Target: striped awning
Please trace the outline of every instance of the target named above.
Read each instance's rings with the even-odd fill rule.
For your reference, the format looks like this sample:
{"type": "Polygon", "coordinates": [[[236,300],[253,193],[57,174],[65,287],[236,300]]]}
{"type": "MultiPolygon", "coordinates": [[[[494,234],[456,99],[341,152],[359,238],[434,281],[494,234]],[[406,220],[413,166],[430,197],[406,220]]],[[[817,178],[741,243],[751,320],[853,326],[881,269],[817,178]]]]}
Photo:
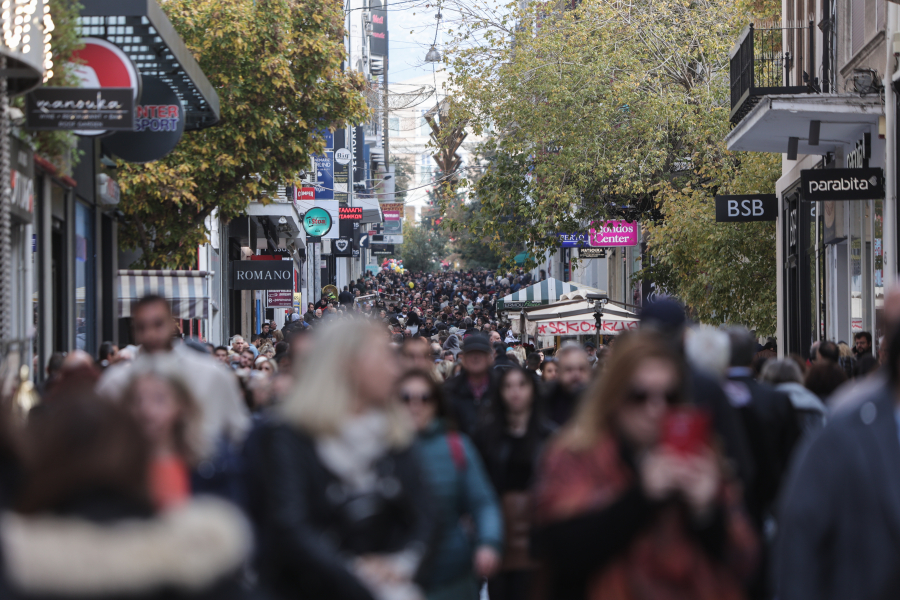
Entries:
{"type": "Polygon", "coordinates": [[[506,296],[498,301],[498,310],[517,310],[523,308],[546,305],[559,300],[560,295],[572,292],[579,288],[576,284],[560,281],[553,278],[549,278],[545,280],[506,296]]]}
{"type": "Polygon", "coordinates": [[[130,317],[133,304],[145,296],[152,295],[164,296],[170,303],[174,317],[181,319],[209,319],[208,271],[166,270],[118,270],[118,288],[119,318],[130,317]]]}

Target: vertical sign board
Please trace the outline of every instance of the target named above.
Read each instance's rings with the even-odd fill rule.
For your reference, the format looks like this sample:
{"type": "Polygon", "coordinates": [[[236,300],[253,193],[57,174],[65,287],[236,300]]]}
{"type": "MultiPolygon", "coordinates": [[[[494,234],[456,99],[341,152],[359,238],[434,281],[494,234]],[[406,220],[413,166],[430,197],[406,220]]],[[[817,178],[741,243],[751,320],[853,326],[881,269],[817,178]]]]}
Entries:
{"type": "Polygon", "coordinates": [[[315,200],[334,200],[334,175],[333,152],[329,151],[321,155],[313,155],[316,172],[315,195],[315,200]]]}
{"type": "Polygon", "coordinates": [[[716,210],[716,222],[742,222],[775,221],[777,217],[777,196],[773,194],[759,194],[755,195],[719,195],[715,196],[716,210]]]}
{"type": "Polygon", "coordinates": [[[333,165],[334,171],[333,175],[334,199],[344,204],[348,204],[349,194],[349,186],[350,164],[352,159],[352,155],[346,144],[346,130],[340,129],[334,133],[334,148],[333,165]]]}
{"type": "Polygon", "coordinates": [[[387,235],[402,235],[402,219],[404,207],[403,203],[385,203],[380,205],[384,218],[383,234],[387,235]]]}
{"type": "Polygon", "coordinates": [[[371,0],[370,4],[372,23],[372,31],[370,47],[371,55],[386,57],[388,56],[388,14],[386,8],[386,1],[378,0],[371,0]]]}
{"type": "Polygon", "coordinates": [[[358,126],[353,129],[353,158],[354,162],[353,179],[354,184],[359,183],[366,184],[364,149],[365,145],[365,136],[363,126],[358,126]]]}

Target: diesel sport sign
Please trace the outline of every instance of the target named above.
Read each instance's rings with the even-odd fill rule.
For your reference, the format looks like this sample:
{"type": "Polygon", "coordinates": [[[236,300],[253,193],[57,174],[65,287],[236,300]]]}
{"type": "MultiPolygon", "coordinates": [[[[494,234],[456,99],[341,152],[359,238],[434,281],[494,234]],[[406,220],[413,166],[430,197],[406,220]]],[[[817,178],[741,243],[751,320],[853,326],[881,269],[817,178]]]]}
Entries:
{"type": "Polygon", "coordinates": [[[238,261],[232,262],[231,279],[231,289],[240,290],[293,290],[293,265],[291,261],[275,260],[276,261],[261,260],[259,261],[238,261]]]}
{"type": "Polygon", "coordinates": [[[861,168],[857,169],[814,169],[801,171],[801,199],[805,201],[830,201],[884,199],[885,195],[883,170],[879,168],[861,168]]]}

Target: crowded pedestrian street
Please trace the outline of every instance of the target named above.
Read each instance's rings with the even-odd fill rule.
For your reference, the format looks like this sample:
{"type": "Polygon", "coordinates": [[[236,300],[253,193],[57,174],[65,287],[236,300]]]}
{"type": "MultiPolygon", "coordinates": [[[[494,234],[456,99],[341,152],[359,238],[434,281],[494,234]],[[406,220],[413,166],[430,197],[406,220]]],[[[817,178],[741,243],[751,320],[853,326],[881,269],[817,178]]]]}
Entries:
{"type": "Polygon", "coordinates": [[[900,600],[900,0],[574,0],[559,3],[471,0],[0,0],[0,600],[900,600]]]}

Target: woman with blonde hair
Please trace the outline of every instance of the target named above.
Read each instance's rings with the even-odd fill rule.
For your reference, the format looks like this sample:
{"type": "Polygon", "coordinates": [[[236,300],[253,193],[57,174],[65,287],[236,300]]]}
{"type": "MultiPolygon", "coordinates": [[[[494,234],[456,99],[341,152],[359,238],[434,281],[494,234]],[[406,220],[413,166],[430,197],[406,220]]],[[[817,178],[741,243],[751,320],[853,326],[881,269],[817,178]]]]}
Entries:
{"type": "Polygon", "coordinates": [[[668,344],[651,332],[625,334],[615,345],[602,376],[587,391],[575,416],[552,443],[545,456],[536,487],[536,518],[535,547],[542,560],[546,589],[541,590],[545,598],[628,600],[639,597],[648,600],[736,600],[743,597],[741,580],[753,570],[757,547],[754,531],[741,508],[738,489],[730,478],[710,433],[709,418],[695,408],[684,406],[684,365],[668,344]]]}
{"type": "Polygon", "coordinates": [[[170,509],[183,504],[191,495],[190,472],[197,463],[202,452],[201,418],[200,408],[187,387],[178,375],[176,359],[167,354],[147,354],[134,363],[130,382],[123,395],[124,406],[131,411],[141,426],[150,445],[152,455],[149,471],[151,496],[158,509],[170,509]]]}
{"type": "Polygon", "coordinates": [[[294,391],[278,408],[281,424],[272,430],[256,468],[262,471],[266,509],[256,515],[262,536],[258,565],[261,581],[279,598],[339,598],[349,600],[416,600],[422,596],[414,581],[435,529],[432,508],[412,446],[414,431],[411,420],[396,397],[396,383],[400,374],[396,353],[391,349],[382,329],[365,321],[352,319],[322,326],[315,334],[312,349],[297,370],[294,391]]]}

